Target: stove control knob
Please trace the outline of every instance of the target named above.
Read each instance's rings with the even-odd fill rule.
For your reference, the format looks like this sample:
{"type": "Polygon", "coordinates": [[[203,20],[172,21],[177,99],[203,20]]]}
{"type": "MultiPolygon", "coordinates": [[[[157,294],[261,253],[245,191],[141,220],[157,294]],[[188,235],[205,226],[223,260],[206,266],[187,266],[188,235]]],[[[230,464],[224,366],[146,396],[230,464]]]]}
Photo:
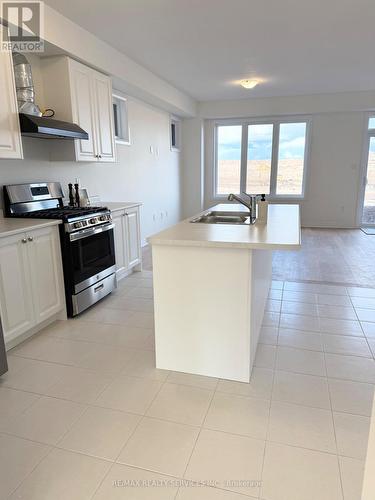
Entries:
{"type": "Polygon", "coordinates": [[[97,223],[97,218],[91,218],[89,221],[90,224],[94,224],[97,223]]]}
{"type": "Polygon", "coordinates": [[[82,227],[82,223],[81,222],[78,222],[74,223],[74,228],[75,228],[77,229],[82,227]]]}
{"type": "Polygon", "coordinates": [[[108,220],[108,216],[107,215],[104,215],[100,216],[99,220],[102,221],[106,221],[108,220]]]}

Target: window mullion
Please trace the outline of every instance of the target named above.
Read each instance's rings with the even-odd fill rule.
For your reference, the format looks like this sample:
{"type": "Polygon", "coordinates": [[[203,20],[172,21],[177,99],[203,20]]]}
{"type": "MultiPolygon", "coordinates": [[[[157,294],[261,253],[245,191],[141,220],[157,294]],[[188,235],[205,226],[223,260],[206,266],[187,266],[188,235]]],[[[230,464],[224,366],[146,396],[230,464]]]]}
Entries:
{"type": "Polygon", "coordinates": [[[242,126],[242,131],[241,154],[241,159],[240,182],[240,193],[246,192],[247,174],[247,160],[248,138],[248,127],[245,123],[242,126]]]}
{"type": "Polygon", "coordinates": [[[276,195],[277,172],[278,166],[279,139],[280,125],[277,121],[273,127],[272,153],[271,166],[270,192],[271,197],[272,196],[276,195]]]}

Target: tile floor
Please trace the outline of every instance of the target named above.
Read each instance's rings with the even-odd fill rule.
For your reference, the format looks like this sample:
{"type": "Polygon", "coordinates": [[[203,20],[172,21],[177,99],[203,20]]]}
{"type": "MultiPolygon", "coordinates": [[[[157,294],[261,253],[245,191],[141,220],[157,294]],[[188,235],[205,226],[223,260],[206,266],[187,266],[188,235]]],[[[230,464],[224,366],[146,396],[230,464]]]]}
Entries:
{"type": "Polygon", "coordinates": [[[78,319],[58,322],[9,352],[10,371],[0,379],[0,498],[35,500],[113,500],[122,499],[143,500],[240,500],[246,498],[270,500],[359,500],[375,380],[375,289],[295,282],[274,281],[270,292],[253,373],[249,384],[159,370],[154,367],[152,272],[144,271],[123,280],[115,293],[78,319]]]}

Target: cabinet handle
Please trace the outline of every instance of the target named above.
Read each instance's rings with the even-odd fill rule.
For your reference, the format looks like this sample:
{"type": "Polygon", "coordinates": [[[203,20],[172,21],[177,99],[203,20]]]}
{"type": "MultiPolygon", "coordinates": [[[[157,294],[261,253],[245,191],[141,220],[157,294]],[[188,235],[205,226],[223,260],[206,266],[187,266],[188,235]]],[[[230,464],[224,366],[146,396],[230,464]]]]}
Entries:
{"type": "Polygon", "coordinates": [[[101,159],[103,157],[100,155],[97,156],[101,159]]]}
{"type": "Polygon", "coordinates": [[[125,211],[125,216],[126,216],[130,215],[126,212],[125,211]]]}
{"type": "Polygon", "coordinates": [[[28,237],[28,241],[31,242],[33,241],[33,237],[29,236],[31,237],[28,237]]]}
{"type": "Polygon", "coordinates": [[[27,239],[25,238],[24,237],[21,241],[23,244],[27,243],[27,239]]]}

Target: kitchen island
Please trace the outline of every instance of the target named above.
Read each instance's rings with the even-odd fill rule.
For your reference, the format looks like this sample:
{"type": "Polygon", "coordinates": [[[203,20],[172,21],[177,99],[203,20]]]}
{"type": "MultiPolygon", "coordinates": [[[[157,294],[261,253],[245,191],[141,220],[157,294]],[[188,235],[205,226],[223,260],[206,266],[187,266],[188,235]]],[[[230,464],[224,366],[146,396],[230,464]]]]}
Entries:
{"type": "MultiPolygon", "coordinates": [[[[295,250],[300,248],[301,238],[299,205],[269,204],[267,223],[257,222],[251,225],[191,223],[197,216],[188,219],[149,238],[152,249],[154,281],[155,335],[156,347],[156,364],[158,368],[245,382],[249,382],[271,280],[272,268],[272,250],[295,250]]],[[[211,207],[210,211],[241,212],[246,213],[246,208],[237,204],[223,204],[211,207]]]]}

